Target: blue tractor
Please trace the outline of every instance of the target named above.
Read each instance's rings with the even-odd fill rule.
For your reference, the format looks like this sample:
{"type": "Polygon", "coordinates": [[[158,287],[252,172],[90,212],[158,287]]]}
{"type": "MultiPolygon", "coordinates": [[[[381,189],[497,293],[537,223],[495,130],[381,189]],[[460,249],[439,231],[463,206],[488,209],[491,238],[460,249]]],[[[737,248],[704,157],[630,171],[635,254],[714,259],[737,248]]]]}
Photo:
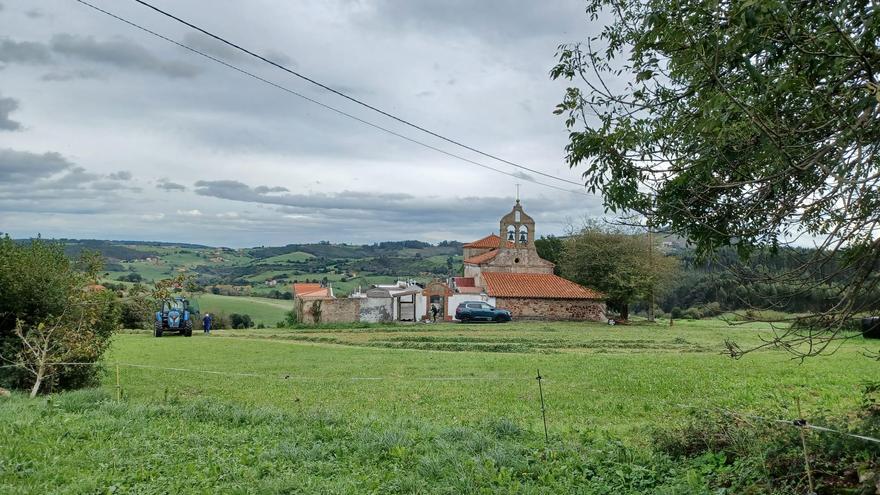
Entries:
{"type": "Polygon", "coordinates": [[[154,337],[161,337],[164,332],[177,332],[186,337],[192,337],[193,323],[189,303],[185,298],[177,296],[176,297],[164,300],[161,311],[156,312],[154,337]]]}

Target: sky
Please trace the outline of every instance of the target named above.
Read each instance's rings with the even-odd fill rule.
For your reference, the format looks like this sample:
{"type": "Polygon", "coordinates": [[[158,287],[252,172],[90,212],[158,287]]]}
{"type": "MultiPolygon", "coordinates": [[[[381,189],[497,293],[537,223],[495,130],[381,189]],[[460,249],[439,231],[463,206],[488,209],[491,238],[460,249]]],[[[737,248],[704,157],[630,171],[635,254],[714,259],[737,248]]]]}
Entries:
{"type": "MultiPolygon", "coordinates": [[[[291,90],[427,144],[518,176],[514,177],[481,168],[357,122],[180,48],[71,0],[0,0],[0,230],[18,238],[30,236],[168,241],[239,247],[323,241],[365,243],[387,240],[472,240],[497,231],[499,219],[513,207],[518,182],[523,207],[537,222],[537,235],[562,234],[568,226],[603,214],[602,200],[578,187],[520,170],[411,129],[236,51],[129,0],[89,0],[96,5],[291,90]],[[572,193],[533,184],[529,178],[555,184],[572,193]]],[[[154,0],[154,4],[344,93],[468,145],[548,174],[579,182],[581,173],[564,162],[568,131],[553,109],[562,99],[566,83],[548,78],[558,44],[580,41],[600,28],[591,24],[579,0],[532,1],[282,0],[154,0]]]]}

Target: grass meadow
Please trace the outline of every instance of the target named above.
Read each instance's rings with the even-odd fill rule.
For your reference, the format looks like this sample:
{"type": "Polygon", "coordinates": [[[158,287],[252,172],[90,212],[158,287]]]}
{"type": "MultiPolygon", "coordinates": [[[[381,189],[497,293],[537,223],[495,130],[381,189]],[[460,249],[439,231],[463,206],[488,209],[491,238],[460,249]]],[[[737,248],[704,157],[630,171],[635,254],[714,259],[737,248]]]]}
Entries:
{"type": "Polygon", "coordinates": [[[145,331],[119,334],[105,360],[107,372],[100,388],[32,400],[17,395],[0,403],[0,493],[738,493],[710,489],[710,481],[727,467],[714,457],[680,462],[652,449],[652,432],[685,423],[696,414],[717,407],[781,418],[795,418],[795,397],[800,397],[806,418],[843,414],[859,405],[861,382],[876,375],[876,363],[862,354],[880,348],[880,342],[852,338],[833,355],[800,362],[781,351],[758,351],[735,361],[723,354],[726,337],[745,347],[757,344],[768,327],[755,323],[732,327],[718,320],[615,326],[579,323],[515,323],[503,325],[427,324],[392,326],[218,331],[212,336],[153,338],[145,331]],[[536,372],[541,370],[550,442],[545,442],[536,372]],[[120,364],[122,401],[116,402],[114,363],[120,364]]]}
{"type": "Polygon", "coordinates": [[[285,319],[285,314],[293,308],[293,302],[289,300],[274,299],[258,297],[228,296],[211,294],[201,294],[196,298],[201,315],[205,313],[222,313],[228,316],[234,313],[247,314],[251,317],[255,325],[274,326],[285,319]]]}

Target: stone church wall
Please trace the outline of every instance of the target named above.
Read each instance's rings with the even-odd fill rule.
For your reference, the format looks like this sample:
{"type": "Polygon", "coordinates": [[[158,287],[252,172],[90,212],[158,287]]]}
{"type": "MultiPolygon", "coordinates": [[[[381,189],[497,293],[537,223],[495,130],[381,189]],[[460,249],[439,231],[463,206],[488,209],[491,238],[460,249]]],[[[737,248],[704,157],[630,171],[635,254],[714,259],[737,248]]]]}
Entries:
{"type": "Polygon", "coordinates": [[[605,314],[606,306],[603,301],[584,299],[544,299],[522,298],[506,298],[498,297],[495,302],[497,307],[510,310],[514,319],[527,320],[585,321],[604,321],[606,318],[605,314]]]}
{"type": "Polygon", "coordinates": [[[489,272],[535,273],[553,274],[554,264],[542,259],[534,249],[503,249],[487,264],[482,266],[482,271],[489,272]]]}

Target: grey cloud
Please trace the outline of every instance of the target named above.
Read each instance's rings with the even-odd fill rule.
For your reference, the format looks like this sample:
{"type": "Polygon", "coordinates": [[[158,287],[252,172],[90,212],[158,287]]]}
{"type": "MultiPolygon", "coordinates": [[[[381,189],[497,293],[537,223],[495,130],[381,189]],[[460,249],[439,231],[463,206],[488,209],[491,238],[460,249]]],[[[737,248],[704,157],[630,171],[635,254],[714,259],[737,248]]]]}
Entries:
{"type": "Polygon", "coordinates": [[[0,96],[0,130],[7,130],[12,131],[19,130],[22,125],[18,122],[14,121],[9,118],[9,114],[18,109],[19,105],[18,100],[12,98],[0,96]]]}
{"type": "Polygon", "coordinates": [[[285,192],[289,192],[289,189],[279,186],[272,187],[264,186],[259,186],[255,188],[254,187],[254,191],[261,194],[268,193],[285,192]]]}
{"type": "Polygon", "coordinates": [[[264,55],[266,58],[289,68],[295,68],[297,65],[296,61],[287,55],[279,51],[275,50],[267,50],[264,55]]]}
{"type": "Polygon", "coordinates": [[[38,179],[43,179],[68,170],[73,170],[73,164],[58,153],[52,152],[41,154],[6,149],[0,149],[0,183],[7,184],[14,184],[30,183],[38,179]]]}
{"type": "Polygon", "coordinates": [[[498,41],[576,31],[582,27],[586,18],[583,2],[576,0],[568,0],[552,2],[538,2],[531,0],[483,0],[476,2],[469,0],[449,0],[442,2],[415,2],[408,0],[379,0],[365,20],[370,23],[388,29],[391,25],[396,29],[404,27],[425,32],[445,31],[455,33],[464,33],[479,38],[485,38],[498,41]]]}
{"type": "Polygon", "coordinates": [[[167,191],[185,191],[187,188],[183,185],[172,182],[165,178],[158,180],[156,187],[159,189],[167,191]]]}
{"type": "Polygon", "coordinates": [[[42,43],[25,41],[20,42],[7,38],[5,38],[0,41],[0,61],[8,63],[43,64],[47,63],[51,61],[51,55],[50,51],[46,45],[42,43]]]}
{"type": "Polygon", "coordinates": [[[184,35],[183,43],[191,47],[214,57],[230,62],[239,62],[248,61],[253,58],[232,47],[198,32],[189,32],[184,35]]]}
{"type": "Polygon", "coordinates": [[[514,176],[517,178],[527,181],[536,181],[535,177],[522,171],[523,170],[517,170],[513,172],[510,174],[514,176]]]}
{"type": "Polygon", "coordinates": [[[0,149],[0,211],[35,212],[87,213],[105,210],[111,203],[119,208],[120,198],[116,193],[121,191],[138,192],[139,188],[127,187],[124,182],[131,174],[124,171],[106,175],[102,175],[90,172],[83,167],[78,166],[57,152],[35,153],[10,149],[0,149]]]}
{"type": "Polygon", "coordinates": [[[109,41],[99,41],[90,36],[84,37],[68,34],[56,34],[49,43],[54,52],[63,55],[122,68],[139,70],[159,74],[173,78],[192,78],[200,73],[201,69],[196,66],[186,63],[174,61],[166,61],[159,58],[142,46],[122,38],[115,38],[109,41]]]}
{"type": "Polygon", "coordinates": [[[96,71],[87,69],[77,69],[79,70],[65,71],[58,72],[56,71],[50,72],[41,76],[41,80],[49,82],[61,82],[79,79],[99,79],[103,77],[102,74],[96,71]]]}
{"type": "Polygon", "coordinates": [[[44,17],[46,17],[46,13],[39,9],[35,8],[27,11],[25,13],[26,16],[32,19],[38,19],[44,17]]]}
{"type": "Polygon", "coordinates": [[[131,172],[123,170],[108,175],[108,178],[113,179],[111,180],[126,181],[131,180],[133,176],[131,172]]]}
{"type": "MultiPolygon", "coordinates": [[[[253,64],[263,64],[260,61],[249,55],[226,44],[198,32],[192,31],[184,35],[183,42],[187,45],[202,52],[225,61],[230,62],[253,64]]],[[[296,63],[292,58],[279,51],[270,49],[261,54],[262,56],[281,65],[289,67],[295,67],[296,63]]]]}
{"type": "MultiPolygon", "coordinates": [[[[251,187],[241,182],[232,180],[200,181],[195,183],[195,192],[199,195],[235,201],[278,206],[284,213],[310,215],[318,214],[325,218],[390,222],[407,222],[416,219],[422,223],[449,224],[461,216],[463,204],[467,204],[468,221],[484,221],[491,225],[501,212],[506,212],[512,204],[511,198],[489,197],[449,197],[415,196],[410,194],[356,191],[345,190],[337,193],[281,194],[267,194],[264,187],[251,187]]],[[[557,214],[563,211],[583,211],[599,203],[594,201],[588,206],[585,201],[568,201],[562,198],[548,198],[541,197],[530,200],[530,205],[535,213],[548,211],[557,214]]]]}

